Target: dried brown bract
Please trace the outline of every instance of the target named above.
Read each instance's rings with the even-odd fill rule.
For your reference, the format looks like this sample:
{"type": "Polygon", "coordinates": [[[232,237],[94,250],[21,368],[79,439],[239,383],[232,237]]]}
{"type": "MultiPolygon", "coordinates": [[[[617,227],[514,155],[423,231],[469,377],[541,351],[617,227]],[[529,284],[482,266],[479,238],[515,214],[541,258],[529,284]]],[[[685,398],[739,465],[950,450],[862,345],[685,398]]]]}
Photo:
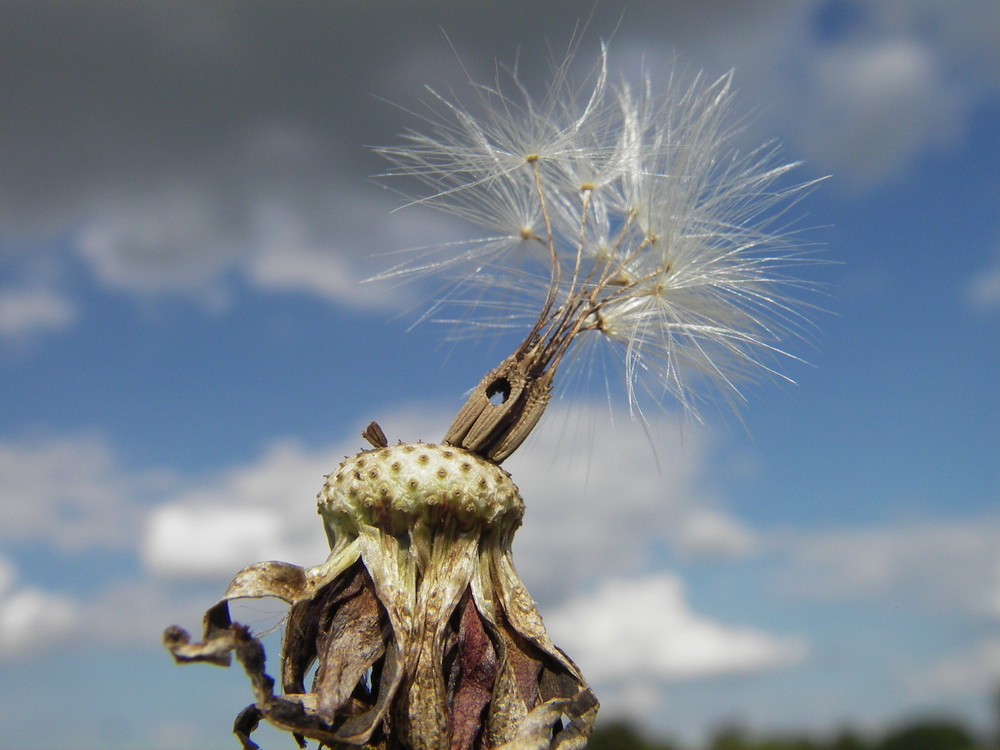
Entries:
{"type": "Polygon", "coordinates": [[[331,748],[409,748],[427,750],[583,748],[599,704],[573,662],[551,643],[533,602],[518,577],[511,558],[511,540],[523,517],[524,503],[508,474],[496,465],[457,447],[405,444],[365,451],[345,461],[329,478],[318,499],[332,550],[326,562],[309,570],[281,562],[256,563],[239,572],[222,598],[204,617],[204,641],[192,644],[186,632],[174,626],[164,634],[165,644],[179,662],[202,661],[228,666],[232,652],[245,668],[253,687],[256,702],[239,714],[234,729],[246,749],[257,747],[248,737],[261,719],[294,734],[302,745],[307,737],[331,748]],[[228,601],[249,597],[277,597],[290,605],[280,657],[281,693],[276,695],[274,680],[266,674],[263,647],[244,626],[229,620],[228,601]],[[304,683],[312,665],[317,666],[309,691],[304,683]]]}

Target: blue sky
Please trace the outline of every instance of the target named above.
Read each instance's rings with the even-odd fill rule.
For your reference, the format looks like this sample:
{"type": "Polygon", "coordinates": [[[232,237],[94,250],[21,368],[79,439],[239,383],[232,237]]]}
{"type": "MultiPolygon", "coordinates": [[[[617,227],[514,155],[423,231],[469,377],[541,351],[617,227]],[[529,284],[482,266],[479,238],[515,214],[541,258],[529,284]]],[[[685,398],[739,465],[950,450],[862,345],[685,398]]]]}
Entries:
{"type": "MultiPolygon", "coordinates": [[[[408,328],[434,289],[359,283],[391,262],[380,254],[460,237],[464,228],[420,209],[390,213],[399,201],[368,178],[386,167],[367,147],[396,143],[426,85],[459,91],[466,77],[490,81],[495,60],[519,59],[524,78],[541,81],[548,70],[546,44],[562,50],[580,20],[576,3],[313,4],[50,4],[6,3],[0,11],[0,673],[0,747],[233,747],[230,720],[251,698],[238,670],[174,666],[158,642],[165,625],[192,628],[241,566],[264,558],[316,565],[326,552],[313,500],[326,474],[361,447],[361,427],[376,418],[391,439],[437,441],[469,388],[506,353],[502,345],[445,341],[446,330],[431,324],[408,328]]],[[[1000,59],[994,40],[1000,12],[993,2],[783,3],[598,3],[578,54],[583,62],[609,37],[612,73],[736,70],[737,105],[753,115],[743,136],[753,145],[777,137],[802,180],[832,175],[793,209],[828,263],[801,270],[824,289],[814,345],[799,344],[785,370],[797,383],[756,387],[738,417],[709,411],[699,426],[670,404],[651,420],[652,440],[619,409],[611,425],[603,391],[575,390],[555,401],[538,432],[506,463],[528,504],[514,557],[554,636],[592,680],[608,716],[630,715],[658,732],[695,742],[722,721],[736,721],[760,731],[797,727],[823,733],[848,722],[874,731],[922,712],[947,713],[990,727],[990,695],[1000,683],[1000,59]]],[[[264,606],[246,615],[263,629],[279,615],[264,606]]]]}

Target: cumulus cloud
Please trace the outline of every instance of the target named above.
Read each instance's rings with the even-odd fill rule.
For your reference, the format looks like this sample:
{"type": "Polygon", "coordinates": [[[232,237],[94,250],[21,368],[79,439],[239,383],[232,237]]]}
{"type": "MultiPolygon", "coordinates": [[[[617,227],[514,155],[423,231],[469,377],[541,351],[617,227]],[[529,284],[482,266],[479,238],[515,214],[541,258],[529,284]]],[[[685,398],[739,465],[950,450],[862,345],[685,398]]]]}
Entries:
{"type": "Polygon", "coordinates": [[[279,441],[267,448],[259,460],[249,465],[228,469],[202,487],[191,489],[157,507],[148,516],[141,544],[141,557],[152,574],[174,577],[227,577],[252,562],[275,559],[302,565],[315,565],[325,559],[327,549],[321,523],[316,511],[315,498],[327,474],[334,469],[348,452],[355,453],[359,447],[343,449],[337,446],[311,450],[291,441],[279,441]]]}
{"type": "Polygon", "coordinates": [[[110,549],[127,549],[133,546],[142,511],[135,499],[158,485],[161,479],[147,473],[131,474],[122,467],[110,446],[101,438],[90,435],[73,436],[17,442],[11,441],[0,443],[0,476],[5,477],[0,489],[0,506],[4,511],[4,522],[0,527],[0,540],[17,541],[42,541],[65,551],[101,548],[110,549]]]}
{"type": "Polygon", "coordinates": [[[433,220],[421,211],[392,214],[396,203],[383,194],[373,195],[344,184],[326,190],[325,195],[267,197],[255,207],[254,229],[245,243],[250,250],[245,271],[247,281],[262,289],[302,292],[359,308],[399,309],[413,302],[409,294],[391,290],[384,284],[365,284],[361,282],[383,268],[374,257],[380,253],[447,239],[450,235],[442,222],[433,220]]]}
{"type": "Polygon", "coordinates": [[[759,549],[759,541],[756,534],[732,515],[714,508],[691,508],[679,521],[676,540],[679,551],[688,556],[707,556],[724,557],[749,555],[759,549]]]}
{"type": "Polygon", "coordinates": [[[53,289],[35,286],[31,287],[8,289],[0,289],[0,339],[16,340],[41,331],[65,329],[76,319],[76,310],[68,299],[53,289]]]}
{"type": "Polygon", "coordinates": [[[198,288],[221,273],[240,251],[230,230],[223,224],[221,212],[211,193],[191,181],[181,185],[165,186],[133,195],[115,202],[115,212],[95,215],[77,235],[79,251],[97,278],[109,285],[144,292],[175,288],[198,288]]]}
{"type": "Polygon", "coordinates": [[[592,594],[572,598],[545,618],[554,640],[569,652],[592,682],[626,686],[632,683],[644,684],[771,669],[800,662],[807,653],[806,643],[800,638],[778,637],[751,629],[721,624],[692,611],[685,598],[681,580],[668,572],[636,578],[603,580],[592,594]]]}
{"type": "Polygon", "coordinates": [[[279,192],[261,178],[266,187],[247,186],[242,195],[238,218],[226,203],[234,199],[218,186],[193,174],[187,183],[151,186],[143,192],[114,202],[114,210],[94,215],[77,234],[78,251],[99,281],[116,288],[136,292],[184,292],[211,300],[224,294],[234,275],[261,289],[299,292],[360,308],[394,306],[396,301],[382,286],[365,286],[359,283],[374,271],[370,256],[385,249],[409,232],[409,241],[416,244],[424,240],[420,223],[409,217],[389,216],[395,204],[384,196],[339,186],[331,177],[330,184],[314,184],[304,180],[279,192]]]}
{"type": "Polygon", "coordinates": [[[1000,7],[990,0],[972,0],[959,6],[946,8],[934,0],[894,0],[890,2],[874,4],[866,7],[864,19],[871,26],[871,33],[888,34],[892,33],[926,39],[933,45],[945,68],[954,71],[977,71],[986,85],[996,85],[1000,80],[1000,55],[993,31],[1000,22],[1000,7]]]}
{"type": "Polygon", "coordinates": [[[48,593],[33,587],[18,586],[16,570],[11,562],[0,556],[0,659],[23,658],[35,655],[65,638],[79,622],[79,608],[71,599],[61,595],[48,593]]]}

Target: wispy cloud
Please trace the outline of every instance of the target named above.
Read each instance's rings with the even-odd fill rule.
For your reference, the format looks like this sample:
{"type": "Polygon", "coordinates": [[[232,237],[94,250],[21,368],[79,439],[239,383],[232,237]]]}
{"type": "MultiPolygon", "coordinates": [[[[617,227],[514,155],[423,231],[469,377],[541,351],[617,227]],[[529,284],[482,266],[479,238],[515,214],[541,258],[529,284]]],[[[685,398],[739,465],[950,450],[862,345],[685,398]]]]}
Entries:
{"type": "Polygon", "coordinates": [[[0,540],[41,543],[71,553],[89,549],[128,549],[134,542],[142,514],[142,505],[137,500],[162,487],[166,476],[143,472],[131,473],[121,465],[112,447],[100,436],[85,434],[0,442],[0,474],[4,479],[0,489],[0,505],[4,510],[4,522],[0,527],[0,540]]]}
{"type": "Polygon", "coordinates": [[[980,695],[994,690],[1000,678],[1000,636],[992,635],[952,652],[929,668],[911,676],[910,687],[919,695],[934,697],[954,694],[980,695]]]}
{"type": "Polygon", "coordinates": [[[41,332],[63,330],[70,326],[77,319],[77,312],[72,302],[66,296],[53,289],[34,285],[27,287],[0,289],[0,339],[11,341],[21,340],[41,332]]]}
{"type": "Polygon", "coordinates": [[[779,578],[784,588],[794,594],[822,599],[863,600],[876,598],[940,613],[945,612],[961,616],[1000,617],[1000,520],[989,517],[971,520],[946,519],[796,534],[779,542],[788,565],[779,578]]]}
{"type": "Polygon", "coordinates": [[[854,39],[831,47],[810,58],[810,67],[807,72],[817,93],[807,99],[805,117],[800,118],[799,142],[816,162],[859,185],[875,183],[905,167],[914,156],[928,149],[954,143],[962,131],[967,105],[967,93],[951,85],[940,67],[942,62],[927,45],[912,37],[889,36],[877,39],[854,39]]]}
{"type": "Polygon", "coordinates": [[[966,301],[970,308],[977,313],[991,313],[1000,309],[1000,257],[997,257],[991,264],[981,269],[970,279],[966,288],[966,301]]]}

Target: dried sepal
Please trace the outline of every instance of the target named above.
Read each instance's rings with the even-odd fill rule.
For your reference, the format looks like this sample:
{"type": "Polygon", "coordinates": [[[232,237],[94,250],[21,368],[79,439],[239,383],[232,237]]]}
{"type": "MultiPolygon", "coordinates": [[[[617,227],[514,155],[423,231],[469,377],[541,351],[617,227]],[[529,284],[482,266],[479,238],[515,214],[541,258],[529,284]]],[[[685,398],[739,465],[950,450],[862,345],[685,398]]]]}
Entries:
{"type": "Polygon", "coordinates": [[[443,439],[445,443],[463,448],[499,465],[517,449],[539,421],[549,401],[554,369],[547,370],[554,355],[547,348],[536,348],[531,351],[523,352],[519,349],[486,375],[472,392],[456,416],[443,439]]]}

